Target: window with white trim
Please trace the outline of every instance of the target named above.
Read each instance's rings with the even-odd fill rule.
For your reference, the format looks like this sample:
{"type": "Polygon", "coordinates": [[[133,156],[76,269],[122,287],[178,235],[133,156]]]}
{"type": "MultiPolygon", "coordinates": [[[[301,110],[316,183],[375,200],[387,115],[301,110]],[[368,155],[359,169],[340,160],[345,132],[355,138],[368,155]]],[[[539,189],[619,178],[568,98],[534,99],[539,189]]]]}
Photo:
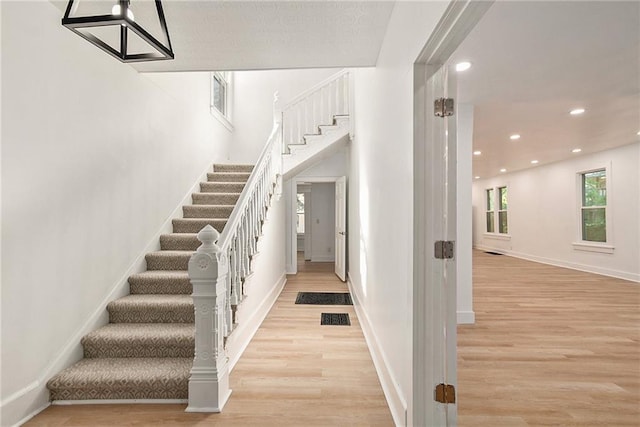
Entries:
{"type": "Polygon", "coordinates": [[[495,233],[495,221],[494,198],[494,189],[492,188],[486,190],[486,233],[495,233]]]}
{"type": "Polygon", "coordinates": [[[305,193],[297,193],[297,197],[296,202],[297,203],[296,208],[297,217],[296,230],[297,234],[305,234],[305,193]]]}
{"type": "Polygon", "coordinates": [[[507,186],[502,186],[488,189],[487,188],[485,193],[486,199],[486,233],[494,233],[501,234],[508,235],[508,229],[507,198],[507,186]]]}
{"type": "Polygon", "coordinates": [[[503,234],[508,234],[508,229],[507,206],[507,187],[503,186],[498,188],[498,233],[503,234]]]}
{"type": "Polygon", "coordinates": [[[581,232],[581,240],[587,242],[607,243],[607,178],[606,169],[599,169],[597,170],[581,173],[581,203],[580,210],[581,232]]]}
{"type": "Polygon", "coordinates": [[[231,120],[232,79],[232,73],[228,71],[220,72],[221,71],[211,72],[211,113],[223,123],[227,128],[232,129],[231,120]]]}

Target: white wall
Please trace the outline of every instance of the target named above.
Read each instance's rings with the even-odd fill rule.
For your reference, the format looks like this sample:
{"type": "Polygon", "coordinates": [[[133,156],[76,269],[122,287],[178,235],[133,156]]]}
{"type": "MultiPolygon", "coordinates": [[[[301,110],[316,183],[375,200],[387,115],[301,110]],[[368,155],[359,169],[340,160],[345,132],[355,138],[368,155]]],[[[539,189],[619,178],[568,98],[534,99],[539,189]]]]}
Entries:
{"type": "Polygon", "coordinates": [[[311,262],[333,262],[335,259],[335,183],[311,183],[311,262]]]}
{"type": "Polygon", "coordinates": [[[457,211],[456,226],[456,245],[457,319],[458,324],[475,324],[475,314],[473,310],[472,273],[472,210],[467,208],[472,204],[472,162],[473,132],[473,105],[460,104],[456,115],[457,155],[456,186],[457,211]]]}
{"type": "Polygon", "coordinates": [[[110,296],[126,291],[126,272],[136,261],[195,181],[213,161],[224,161],[232,135],[209,114],[209,82],[207,73],[147,75],[135,72],[131,67],[117,61],[60,25],[61,11],[48,1],[40,2],[2,2],[2,325],[2,425],[11,425],[48,402],[44,384],[49,377],[82,354],[79,341],[91,318],[106,323],[104,305],[110,296]]]}
{"type": "Polygon", "coordinates": [[[477,247],[487,250],[494,250],[531,260],[638,281],[640,280],[640,143],[630,145],[590,155],[582,155],[570,160],[475,182],[473,188],[474,222],[474,240],[477,247]],[[608,196],[612,218],[612,243],[615,248],[613,254],[588,252],[574,249],[572,243],[579,240],[579,219],[578,212],[579,194],[577,194],[576,175],[582,171],[610,165],[611,169],[610,192],[608,196]],[[485,234],[485,188],[508,185],[508,228],[511,240],[495,240],[485,234]]]}
{"type": "Polygon", "coordinates": [[[349,178],[348,237],[349,279],[357,310],[396,424],[411,424],[412,394],[412,319],[413,170],[413,64],[447,6],[447,2],[396,2],[375,70],[361,69],[355,71],[355,138],[351,145],[349,178]]]}
{"type": "Polygon", "coordinates": [[[339,71],[335,69],[306,69],[302,70],[243,71],[234,73],[234,88],[233,93],[234,103],[233,124],[235,129],[233,143],[232,160],[245,163],[255,163],[273,127],[273,95],[276,90],[279,94],[279,103],[281,107],[301,93],[339,71]]]}

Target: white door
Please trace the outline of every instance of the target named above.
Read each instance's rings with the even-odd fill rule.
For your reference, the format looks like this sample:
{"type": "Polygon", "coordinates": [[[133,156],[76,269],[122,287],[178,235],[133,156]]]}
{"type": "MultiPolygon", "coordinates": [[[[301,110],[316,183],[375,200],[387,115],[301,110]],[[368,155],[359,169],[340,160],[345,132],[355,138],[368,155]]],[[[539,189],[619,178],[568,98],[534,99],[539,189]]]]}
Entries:
{"type": "Polygon", "coordinates": [[[346,177],[341,177],[336,181],[335,188],[335,273],[342,281],[346,281],[346,177]]]}
{"type": "Polygon", "coordinates": [[[455,248],[452,258],[441,259],[436,248],[438,242],[456,242],[456,115],[437,117],[435,99],[455,98],[455,74],[449,71],[447,66],[435,67],[415,66],[418,92],[416,107],[425,118],[423,127],[416,127],[416,137],[414,141],[414,171],[416,184],[414,190],[414,293],[413,319],[414,329],[414,398],[413,425],[455,426],[457,422],[457,403],[438,403],[435,398],[436,392],[440,387],[457,386],[456,369],[456,285],[455,248]],[[418,81],[430,75],[434,68],[439,68],[428,80],[418,81]]]}

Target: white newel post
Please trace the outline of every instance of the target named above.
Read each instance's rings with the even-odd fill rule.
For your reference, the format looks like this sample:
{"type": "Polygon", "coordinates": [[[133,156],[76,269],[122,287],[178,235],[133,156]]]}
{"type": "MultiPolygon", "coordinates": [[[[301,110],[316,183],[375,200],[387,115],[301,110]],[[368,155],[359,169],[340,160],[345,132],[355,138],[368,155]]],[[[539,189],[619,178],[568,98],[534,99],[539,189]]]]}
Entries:
{"type": "Polygon", "coordinates": [[[193,286],[193,297],[195,312],[195,357],[189,381],[189,392],[187,412],[220,412],[230,396],[228,358],[224,348],[226,281],[228,270],[227,256],[222,253],[216,243],[220,235],[212,226],[208,225],[199,232],[197,237],[202,244],[192,256],[189,262],[188,269],[190,280],[193,286]]]}

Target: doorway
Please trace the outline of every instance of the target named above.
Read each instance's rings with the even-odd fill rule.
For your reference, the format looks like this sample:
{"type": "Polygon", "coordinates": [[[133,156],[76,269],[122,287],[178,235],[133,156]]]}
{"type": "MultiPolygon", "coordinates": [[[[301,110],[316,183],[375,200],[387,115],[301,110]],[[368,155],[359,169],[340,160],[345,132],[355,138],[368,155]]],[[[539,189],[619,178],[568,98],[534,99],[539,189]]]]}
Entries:
{"type": "Polygon", "coordinates": [[[329,263],[335,263],[334,269],[339,278],[344,281],[346,276],[346,177],[296,177],[290,180],[287,190],[287,195],[289,202],[287,220],[287,274],[297,274],[298,259],[308,262],[329,263]]]}

